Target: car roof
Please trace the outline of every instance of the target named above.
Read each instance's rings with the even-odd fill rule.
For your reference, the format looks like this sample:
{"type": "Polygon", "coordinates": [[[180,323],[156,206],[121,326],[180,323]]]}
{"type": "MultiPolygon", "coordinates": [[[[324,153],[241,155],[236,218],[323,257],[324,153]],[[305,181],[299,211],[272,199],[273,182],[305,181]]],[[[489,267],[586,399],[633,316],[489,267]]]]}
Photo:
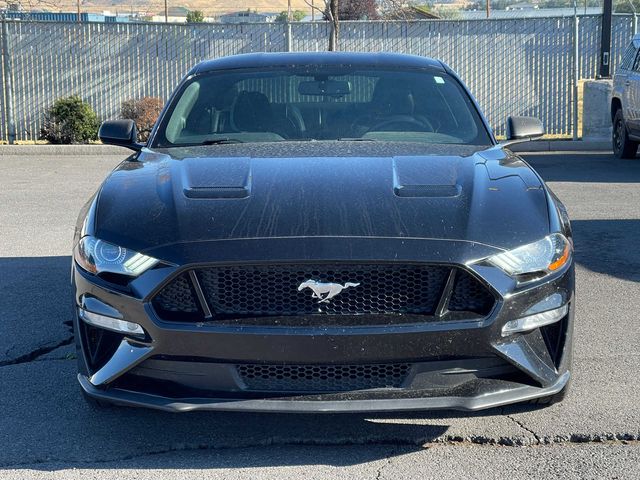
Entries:
{"type": "Polygon", "coordinates": [[[193,74],[217,70],[247,68],[255,68],[279,66],[314,65],[343,65],[362,66],[420,68],[430,67],[445,70],[444,65],[440,61],[421,56],[395,53],[364,53],[342,52],[304,52],[286,53],[254,53],[234,55],[211,60],[204,61],[196,65],[191,72],[193,74]]]}

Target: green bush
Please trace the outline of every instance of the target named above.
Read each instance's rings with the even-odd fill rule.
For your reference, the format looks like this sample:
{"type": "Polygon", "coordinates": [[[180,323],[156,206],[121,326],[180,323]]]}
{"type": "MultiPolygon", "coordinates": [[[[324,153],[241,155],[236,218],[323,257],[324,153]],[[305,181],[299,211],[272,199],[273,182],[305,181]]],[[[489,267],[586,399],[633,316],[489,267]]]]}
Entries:
{"type": "Polygon", "coordinates": [[[186,18],[186,23],[202,23],[205,21],[204,18],[204,14],[202,11],[198,10],[188,11],[186,18]]]}
{"type": "Polygon", "coordinates": [[[49,107],[45,115],[45,121],[41,131],[41,138],[55,144],[62,144],[85,143],[97,139],[97,134],[100,123],[95,112],[89,104],[85,102],[78,96],[72,96],[57,99],[51,107],[49,107]]]}

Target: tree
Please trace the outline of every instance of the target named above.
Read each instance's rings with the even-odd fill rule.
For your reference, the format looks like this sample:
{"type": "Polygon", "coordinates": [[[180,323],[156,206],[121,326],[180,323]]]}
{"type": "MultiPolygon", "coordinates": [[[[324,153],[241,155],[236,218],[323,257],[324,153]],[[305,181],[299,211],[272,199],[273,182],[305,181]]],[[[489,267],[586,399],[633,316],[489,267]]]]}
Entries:
{"type": "Polygon", "coordinates": [[[338,10],[339,0],[323,0],[324,8],[318,7],[310,0],[305,0],[308,6],[317,11],[327,20],[331,23],[328,50],[333,51],[337,50],[338,46],[339,30],[339,8],[338,10]]]}
{"type": "Polygon", "coordinates": [[[395,8],[400,8],[406,4],[405,0],[373,0],[323,0],[324,8],[316,6],[311,0],[305,0],[308,6],[322,14],[324,19],[330,22],[329,46],[328,51],[334,51],[338,49],[340,22],[341,20],[366,19],[373,20],[381,18],[378,12],[378,4],[392,6],[395,8]]]}
{"type": "Polygon", "coordinates": [[[339,5],[339,16],[341,20],[375,20],[380,18],[377,9],[376,0],[342,0],[339,5]]]}
{"type": "MultiPolygon", "coordinates": [[[[302,21],[306,17],[307,13],[301,10],[296,10],[291,12],[291,21],[298,22],[302,21]]],[[[277,22],[287,22],[288,13],[287,11],[283,11],[278,14],[275,20],[277,22]]]]}
{"type": "Polygon", "coordinates": [[[203,23],[204,21],[204,15],[202,11],[198,10],[188,11],[186,18],[186,22],[189,23],[203,23]]]}

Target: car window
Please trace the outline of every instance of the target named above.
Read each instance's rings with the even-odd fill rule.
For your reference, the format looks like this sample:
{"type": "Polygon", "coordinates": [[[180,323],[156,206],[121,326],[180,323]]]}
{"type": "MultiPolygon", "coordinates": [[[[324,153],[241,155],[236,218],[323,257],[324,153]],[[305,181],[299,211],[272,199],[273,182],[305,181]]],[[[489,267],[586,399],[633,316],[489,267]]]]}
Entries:
{"type": "Polygon", "coordinates": [[[151,145],[164,147],[232,142],[313,141],[351,139],[480,145],[491,145],[491,139],[472,100],[457,80],[439,69],[422,69],[400,70],[374,69],[357,70],[348,66],[315,67],[214,72],[198,75],[186,82],[172,101],[151,145]]]}
{"type": "Polygon", "coordinates": [[[635,60],[637,55],[637,50],[632,41],[628,46],[623,55],[621,61],[619,65],[619,69],[626,70],[631,70],[634,65],[635,60]]]}
{"type": "Polygon", "coordinates": [[[636,53],[633,64],[632,69],[632,70],[637,72],[638,71],[640,70],[640,55],[636,50],[636,53]]]}

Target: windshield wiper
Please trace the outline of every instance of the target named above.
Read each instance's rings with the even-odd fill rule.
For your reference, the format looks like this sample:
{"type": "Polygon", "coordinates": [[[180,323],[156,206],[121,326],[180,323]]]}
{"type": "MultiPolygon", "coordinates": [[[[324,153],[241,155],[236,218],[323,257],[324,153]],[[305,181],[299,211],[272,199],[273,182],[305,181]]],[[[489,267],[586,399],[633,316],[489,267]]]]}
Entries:
{"type": "Polygon", "coordinates": [[[200,143],[200,145],[212,145],[225,144],[229,144],[246,143],[241,140],[232,138],[220,138],[218,139],[214,139],[206,140],[200,143]]]}

